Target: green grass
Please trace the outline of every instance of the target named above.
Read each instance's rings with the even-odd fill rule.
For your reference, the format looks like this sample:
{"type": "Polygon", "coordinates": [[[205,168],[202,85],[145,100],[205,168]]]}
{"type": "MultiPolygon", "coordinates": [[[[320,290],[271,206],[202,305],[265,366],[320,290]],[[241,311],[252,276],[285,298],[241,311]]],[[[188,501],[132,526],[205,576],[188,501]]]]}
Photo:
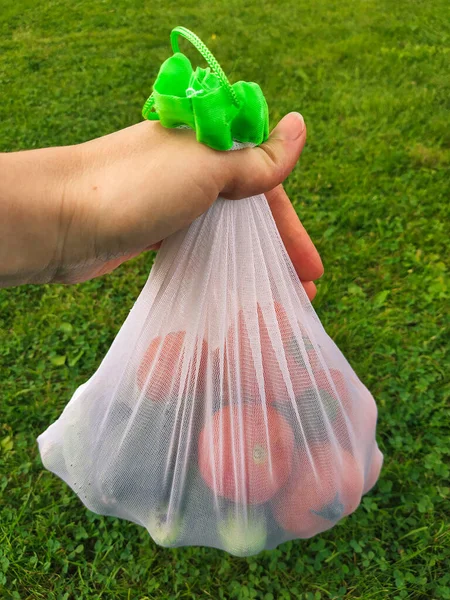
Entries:
{"type": "Polygon", "coordinates": [[[143,529],[129,523],[88,513],[63,482],[42,469],[34,439],[59,415],[75,388],[90,376],[107,350],[146,279],[153,258],[147,254],[123,266],[110,276],[77,286],[27,286],[0,292],[0,597],[19,599],[139,599],[168,598],[257,599],[450,599],[449,383],[449,313],[448,252],[450,139],[449,108],[450,10],[446,0],[332,0],[261,2],[216,1],[142,2],[132,1],[2,0],[0,14],[0,150],[12,150],[78,142],[135,123],[161,62],[169,55],[168,33],[178,23],[193,29],[207,42],[232,80],[256,80],[261,84],[269,102],[272,123],[289,110],[301,110],[308,125],[308,145],[286,188],[323,257],[326,271],[315,304],[322,321],[376,397],[379,408],[378,439],[386,460],[379,484],[363,501],[358,511],[332,530],[309,541],[292,542],[252,559],[237,559],[215,550],[194,548],[167,550],[156,547],[143,529]]]}

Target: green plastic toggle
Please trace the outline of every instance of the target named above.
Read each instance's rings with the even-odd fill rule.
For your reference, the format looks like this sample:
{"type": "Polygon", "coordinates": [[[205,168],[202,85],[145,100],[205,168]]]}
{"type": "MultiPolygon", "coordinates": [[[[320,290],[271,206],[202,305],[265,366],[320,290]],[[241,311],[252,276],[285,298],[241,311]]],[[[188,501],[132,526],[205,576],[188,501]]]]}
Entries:
{"type": "Polygon", "coordinates": [[[164,127],[173,128],[185,125],[195,130],[198,141],[218,150],[229,150],[235,141],[259,145],[268,138],[269,128],[268,106],[260,86],[255,83],[240,81],[231,85],[222,69],[210,51],[196,35],[183,27],[176,27],[171,34],[171,41],[174,54],[162,64],[153,87],[153,92],[144,105],[142,112],[144,118],[151,120],[159,120],[164,127]],[[178,38],[179,34],[191,41],[208,63],[208,68],[197,67],[194,71],[188,58],[179,51],[178,38]]]}

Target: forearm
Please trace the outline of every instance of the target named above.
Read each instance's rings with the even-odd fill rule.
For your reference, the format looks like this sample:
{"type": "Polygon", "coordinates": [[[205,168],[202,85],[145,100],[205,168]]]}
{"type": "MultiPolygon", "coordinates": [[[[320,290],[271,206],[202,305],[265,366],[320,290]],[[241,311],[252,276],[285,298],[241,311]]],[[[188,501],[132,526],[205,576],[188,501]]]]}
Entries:
{"type": "Polygon", "coordinates": [[[43,283],[51,280],[61,261],[61,254],[64,241],[64,230],[71,221],[72,201],[68,201],[66,195],[68,183],[74,168],[75,153],[73,147],[61,147],[0,154],[0,287],[12,286],[26,283],[43,283]]]}

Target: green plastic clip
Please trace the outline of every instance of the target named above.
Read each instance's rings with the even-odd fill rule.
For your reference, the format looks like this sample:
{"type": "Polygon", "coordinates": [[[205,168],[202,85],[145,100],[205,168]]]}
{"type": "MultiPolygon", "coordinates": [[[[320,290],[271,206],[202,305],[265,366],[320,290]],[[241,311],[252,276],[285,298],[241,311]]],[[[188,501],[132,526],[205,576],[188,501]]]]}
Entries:
{"type": "Polygon", "coordinates": [[[268,138],[269,128],[268,106],[260,86],[253,82],[239,81],[232,85],[217,61],[205,44],[191,31],[183,27],[176,27],[171,33],[170,39],[174,54],[162,64],[153,87],[153,92],[144,105],[142,112],[144,119],[159,120],[164,127],[173,128],[181,126],[188,126],[196,132],[197,140],[217,150],[229,150],[235,141],[259,145],[268,138]],[[204,58],[209,66],[205,69],[197,67],[194,72],[190,60],[179,50],[178,39],[180,35],[192,43],[204,58]]]}

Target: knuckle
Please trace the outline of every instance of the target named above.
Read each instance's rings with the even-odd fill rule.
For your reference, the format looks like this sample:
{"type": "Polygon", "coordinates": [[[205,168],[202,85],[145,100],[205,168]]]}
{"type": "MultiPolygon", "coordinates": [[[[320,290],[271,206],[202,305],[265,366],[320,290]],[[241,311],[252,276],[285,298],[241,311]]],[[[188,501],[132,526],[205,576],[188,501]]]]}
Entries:
{"type": "Polygon", "coordinates": [[[283,154],[276,151],[276,149],[269,143],[262,148],[264,154],[265,166],[265,171],[267,175],[267,179],[271,181],[270,186],[274,187],[280,184],[284,180],[286,173],[286,167],[283,154]]]}

